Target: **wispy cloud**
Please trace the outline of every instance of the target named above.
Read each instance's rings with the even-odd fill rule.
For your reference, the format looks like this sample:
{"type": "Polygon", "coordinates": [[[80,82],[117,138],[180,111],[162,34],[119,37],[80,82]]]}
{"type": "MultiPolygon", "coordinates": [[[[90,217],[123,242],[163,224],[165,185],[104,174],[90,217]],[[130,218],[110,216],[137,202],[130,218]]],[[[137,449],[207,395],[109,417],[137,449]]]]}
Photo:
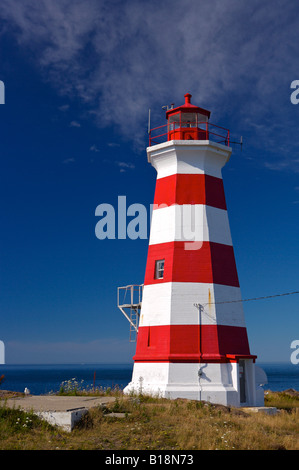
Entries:
{"type": "MultiPolygon", "coordinates": [[[[287,112],[282,115],[282,110],[290,110],[289,85],[298,76],[299,60],[296,49],[299,21],[297,0],[283,0],[279,2],[254,0],[249,2],[229,0],[215,1],[172,0],[145,2],[134,0],[105,2],[101,0],[38,0],[21,0],[2,0],[0,6],[0,16],[5,22],[5,30],[15,34],[20,47],[29,49],[45,78],[57,87],[62,96],[79,96],[89,113],[102,128],[113,123],[122,135],[137,142],[143,141],[146,132],[148,108],[152,108],[152,119],[161,122],[163,118],[161,106],[177,100],[180,105],[185,92],[192,92],[195,102],[212,110],[213,121],[224,124],[223,119],[230,116],[237,132],[245,126],[245,118],[251,124],[250,131],[261,137],[265,135],[265,123],[285,121],[295,136],[294,124],[287,112]]],[[[268,130],[274,143],[280,137],[274,130],[268,130]]]]}
{"type": "Polygon", "coordinates": [[[81,127],[81,124],[79,122],[75,121],[71,121],[70,123],[70,127],[79,127],[77,128],[81,127]]]}
{"type": "Polygon", "coordinates": [[[61,163],[65,164],[75,163],[73,162],[75,162],[75,158],[71,157],[69,158],[68,158],[62,161],[64,162],[61,163]]]}
{"type": "Polygon", "coordinates": [[[286,156],[282,155],[281,158],[277,159],[273,159],[273,161],[268,161],[264,162],[264,166],[269,169],[275,171],[281,171],[286,170],[291,171],[295,173],[299,173],[299,159],[290,157],[289,158],[288,153],[286,156]]]}
{"type": "Polygon", "coordinates": [[[94,143],[90,148],[89,150],[93,152],[100,152],[100,151],[94,143]]]}
{"type": "Polygon", "coordinates": [[[66,105],[62,105],[58,108],[60,111],[64,111],[63,112],[68,110],[70,106],[69,104],[64,104],[66,105]]]}
{"type": "Polygon", "coordinates": [[[121,145],[119,143],[113,142],[109,142],[107,145],[107,146],[112,148],[114,147],[118,147],[121,145]]]}
{"type": "Polygon", "coordinates": [[[128,169],[134,169],[135,167],[135,165],[133,163],[120,161],[116,161],[117,166],[120,167],[120,172],[124,172],[128,169]]]}

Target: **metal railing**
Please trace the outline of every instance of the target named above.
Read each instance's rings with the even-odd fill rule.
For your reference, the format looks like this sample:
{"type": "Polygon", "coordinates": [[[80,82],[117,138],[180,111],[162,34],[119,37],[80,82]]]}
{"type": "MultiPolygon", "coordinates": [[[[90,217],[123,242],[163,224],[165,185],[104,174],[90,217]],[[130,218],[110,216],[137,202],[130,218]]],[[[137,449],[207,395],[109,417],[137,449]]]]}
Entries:
{"type": "Polygon", "coordinates": [[[185,140],[185,137],[189,130],[189,139],[196,140],[211,140],[229,147],[230,143],[230,131],[227,129],[208,122],[192,122],[188,121],[186,122],[172,122],[149,130],[149,146],[150,146],[162,143],[168,140],[185,140]]]}
{"type": "Polygon", "coordinates": [[[134,284],[117,288],[117,305],[120,310],[129,322],[130,326],[130,342],[136,341],[136,335],[138,332],[139,321],[140,317],[140,313],[142,302],[143,284],[139,285],[134,284]]]}

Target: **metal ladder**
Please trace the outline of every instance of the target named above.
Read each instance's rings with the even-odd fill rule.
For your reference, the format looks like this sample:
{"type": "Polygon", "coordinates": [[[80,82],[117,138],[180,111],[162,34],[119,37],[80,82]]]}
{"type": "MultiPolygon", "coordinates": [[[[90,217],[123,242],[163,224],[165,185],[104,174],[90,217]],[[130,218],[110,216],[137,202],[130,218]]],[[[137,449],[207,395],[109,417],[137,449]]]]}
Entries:
{"type": "Polygon", "coordinates": [[[134,284],[117,288],[117,305],[118,307],[129,322],[130,326],[130,331],[129,341],[132,342],[136,341],[138,330],[142,300],[143,284],[139,285],[134,284]]]}

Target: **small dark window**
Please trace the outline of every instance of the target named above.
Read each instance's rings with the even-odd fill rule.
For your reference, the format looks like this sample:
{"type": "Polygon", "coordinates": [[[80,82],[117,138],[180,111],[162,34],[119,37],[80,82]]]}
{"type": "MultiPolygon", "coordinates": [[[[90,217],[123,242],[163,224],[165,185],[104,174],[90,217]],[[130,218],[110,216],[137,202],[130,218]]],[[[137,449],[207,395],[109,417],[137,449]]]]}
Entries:
{"type": "Polygon", "coordinates": [[[164,260],[157,260],[155,263],[155,279],[162,279],[164,276],[164,261],[166,260],[162,259],[164,260]]]}

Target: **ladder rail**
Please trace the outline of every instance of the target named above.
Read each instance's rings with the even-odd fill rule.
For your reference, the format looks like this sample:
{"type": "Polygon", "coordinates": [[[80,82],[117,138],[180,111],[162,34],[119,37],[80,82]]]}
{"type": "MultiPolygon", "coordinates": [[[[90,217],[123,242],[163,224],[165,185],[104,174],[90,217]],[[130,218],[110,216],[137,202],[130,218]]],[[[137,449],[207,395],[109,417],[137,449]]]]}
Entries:
{"type": "Polygon", "coordinates": [[[136,336],[138,333],[138,329],[142,302],[143,284],[140,285],[136,284],[126,285],[128,286],[117,287],[117,306],[128,321],[129,323],[130,341],[136,341],[136,336]]]}

